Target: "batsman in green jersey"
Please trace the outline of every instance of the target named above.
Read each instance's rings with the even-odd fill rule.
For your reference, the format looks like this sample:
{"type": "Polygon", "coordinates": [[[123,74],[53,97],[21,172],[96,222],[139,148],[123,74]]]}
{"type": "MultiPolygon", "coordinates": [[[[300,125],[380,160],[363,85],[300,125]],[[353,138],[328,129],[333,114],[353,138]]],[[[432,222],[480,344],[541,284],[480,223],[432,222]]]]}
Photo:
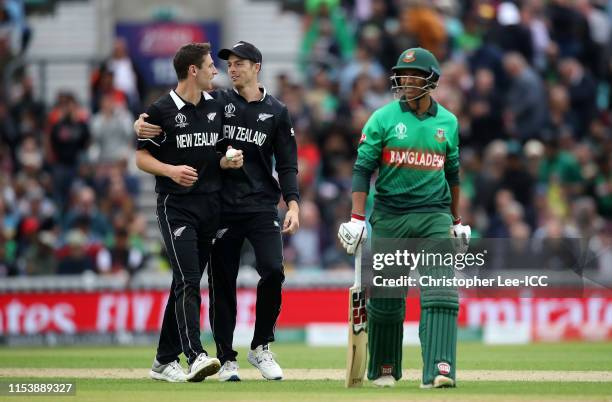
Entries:
{"type": "MultiPolygon", "coordinates": [[[[375,205],[370,219],[373,238],[457,238],[460,246],[459,252],[465,252],[471,233],[470,227],[462,224],[457,212],[459,199],[459,143],[457,118],[432,98],[429,93],[436,88],[440,75],[439,63],[433,54],[422,48],[412,48],[403,52],[393,68],[392,89],[398,99],[375,111],[364,127],[353,172],[351,221],[341,224],[338,235],[348,254],[353,254],[360,243],[367,238],[365,219],[365,204],[372,174],[377,169],[375,205]]],[[[421,313],[419,329],[423,361],[422,388],[455,387],[457,329],[457,318],[459,307],[458,291],[453,288],[420,288],[421,313]]],[[[368,378],[378,386],[393,386],[401,377],[403,325],[405,314],[405,298],[370,298],[367,303],[368,325],[368,378]]]]}

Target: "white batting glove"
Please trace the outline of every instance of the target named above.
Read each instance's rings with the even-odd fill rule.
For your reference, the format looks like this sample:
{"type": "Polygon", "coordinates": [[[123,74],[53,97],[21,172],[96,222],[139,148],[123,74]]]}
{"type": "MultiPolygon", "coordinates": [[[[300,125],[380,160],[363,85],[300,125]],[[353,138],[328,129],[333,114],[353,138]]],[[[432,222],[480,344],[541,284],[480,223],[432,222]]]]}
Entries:
{"type": "Polygon", "coordinates": [[[455,239],[455,247],[458,254],[463,254],[467,252],[471,235],[471,228],[469,225],[465,225],[461,224],[461,220],[458,218],[450,228],[450,233],[451,237],[455,239]]]}
{"type": "Polygon", "coordinates": [[[351,222],[342,223],[339,228],[338,237],[348,254],[354,254],[357,248],[367,237],[367,232],[365,220],[365,217],[357,214],[352,214],[351,222]]]}

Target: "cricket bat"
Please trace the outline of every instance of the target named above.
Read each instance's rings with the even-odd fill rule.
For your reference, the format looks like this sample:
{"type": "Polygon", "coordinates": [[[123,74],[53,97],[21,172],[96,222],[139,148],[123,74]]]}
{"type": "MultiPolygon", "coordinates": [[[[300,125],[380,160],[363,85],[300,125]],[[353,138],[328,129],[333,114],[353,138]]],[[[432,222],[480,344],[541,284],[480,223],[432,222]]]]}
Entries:
{"type": "Polygon", "coordinates": [[[362,246],[360,245],[356,248],[355,259],[355,279],[354,284],[349,291],[349,335],[345,387],[349,388],[354,387],[362,387],[366,368],[367,348],[367,320],[366,307],[365,288],[362,288],[361,279],[361,266],[362,246]]]}

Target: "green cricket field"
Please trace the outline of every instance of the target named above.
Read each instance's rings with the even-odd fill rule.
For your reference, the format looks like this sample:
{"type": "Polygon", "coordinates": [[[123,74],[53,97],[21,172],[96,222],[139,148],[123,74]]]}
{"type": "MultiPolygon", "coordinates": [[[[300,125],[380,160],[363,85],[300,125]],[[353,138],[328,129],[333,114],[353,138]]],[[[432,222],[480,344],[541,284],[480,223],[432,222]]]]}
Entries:
{"type": "Polygon", "coordinates": [[[403,401],[418,400],[449,401],[517,401],[527,400],[550,401],[612,401],[612,343],[564,343],[511,346],[488,346],[477,343],[460,343],[458,349],[458,388],[419,390],[421,358],[418,347],[405,347],[403,358],[404,375],[394,388],[377,389],[368,381],[362,388],[345,389],[343,380],[346,354],[345,348],[310,347],[303,344],[275,344],[271,347],[285,372],[284,381],[265,381],[246,360],[247,349],[239,348],[239,361],[243,381],[234,383],[220,383],[214,375],[201,383],[187,383],[175,384],[153,381],[148,378],[148,372],[155,353],[155,347],[102,347],[0,348],[0,401],[97,401],[110,402],[131,401],[135,402],[240,401],[403,401]],[[16,395],[7,393],[8,384],[57,382],[76,383],[76,395],[16,395]]]}

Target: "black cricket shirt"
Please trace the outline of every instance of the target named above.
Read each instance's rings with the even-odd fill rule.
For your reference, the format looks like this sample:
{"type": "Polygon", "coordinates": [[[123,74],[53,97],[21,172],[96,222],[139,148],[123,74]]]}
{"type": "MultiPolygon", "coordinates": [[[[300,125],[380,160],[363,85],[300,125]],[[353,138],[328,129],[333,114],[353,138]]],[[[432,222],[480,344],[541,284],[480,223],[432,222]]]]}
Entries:
{"type": "Polygon", "coordinates": [[[182,99],[173,89],[169,94],[161,97],[148,107],[146,112],[149,116],[145,121],[162,127],[162,134],[152,139],[138,139],[138,149],[147,149],[155,158],[164,163],[175,165],[187,165],[196,169],[198,173],[198,180],[190,187],[181,186],[168,177],[156,176],[156,192],[160,193],[181,194],[202,194],[215,192],[221,189],[221,181],[217,143],[222,139],[222,107],[208,92],[202,92],[202,96],[198,104],[194,105],[182,99]]]}
{"type": "Polygon", "coordinates": [[[266,92],[265,88],[260,88],[262,96],[258,101],[248,102],[234,89],[217,90],[211,93],[221,104],[223,116],[223,147],[230,145],[234,148],[243,151],[244,163],[242,169],[230,169],[222,171],[223,189],[221,194],[223,211],[239,213],[244,212],[252,212],[275,211],[281,195],[286,203],[292,200],[300,200],[297,182],[297,148],[294,132],[287,108],[284,104],[266,92]],[[273,168],[278,175],[278,179],[274,176],[273,168]]]}

